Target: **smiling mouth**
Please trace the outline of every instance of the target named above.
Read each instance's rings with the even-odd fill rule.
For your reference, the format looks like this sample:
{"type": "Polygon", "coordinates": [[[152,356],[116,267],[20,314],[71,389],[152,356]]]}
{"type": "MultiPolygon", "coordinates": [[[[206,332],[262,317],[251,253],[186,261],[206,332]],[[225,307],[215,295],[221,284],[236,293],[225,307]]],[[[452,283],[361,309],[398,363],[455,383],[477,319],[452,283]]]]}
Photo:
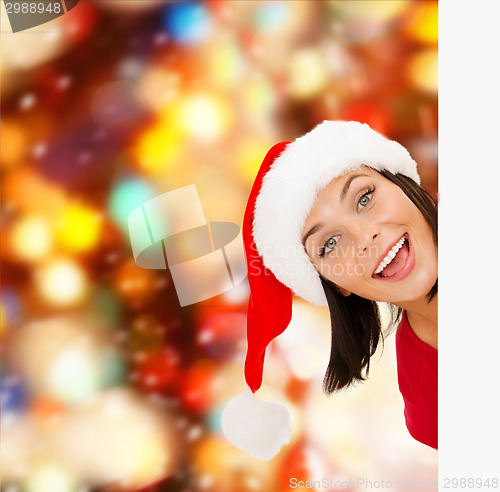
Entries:
{"type": "Polygon", "coordinates": [[[378,278],[388,278],[394,276],[402,270],[406,265],[410,251],[409,243],[407,234],[405,234],[387,253],[386,255],[379,264],[371,277],[378,278]]]}

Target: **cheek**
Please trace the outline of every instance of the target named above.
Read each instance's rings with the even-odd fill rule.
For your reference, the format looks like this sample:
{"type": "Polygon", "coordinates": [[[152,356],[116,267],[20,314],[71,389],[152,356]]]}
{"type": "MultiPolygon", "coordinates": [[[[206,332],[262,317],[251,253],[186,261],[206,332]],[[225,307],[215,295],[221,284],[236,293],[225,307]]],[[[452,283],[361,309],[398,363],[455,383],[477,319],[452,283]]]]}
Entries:
{"type": "Polygon", "coordinates": [[[321,275],[332,282],[341,287],[347,288],[352,287],[358,284],[366,274],[366,267],[355,259],[345,259],[342,261],[323,262],[320,269],[318,270],[321,275]]]}
{"type": "Polygon", "coordinates": [[[437,257],[437,247],[435,243],[431,227],[420,213],[418,210],[413,213],[411,224],[413,228],[413,239],[419,249],[421,249],[427,258],[437,257]]]}
{"type": "Polygon", "coordinates": [[[431,229],[426,222],[420,227],[420,233],[415,240],[417,242],[416,246],[418,254],[417,259],[421,258],[418,265],[427,271],[429,275],[437,277],[438,257],[438,252],[431,229]]]}
{"type": "Polygon", "coordinates": [[[398,193],[393,199],[387,197],[382,201],[379,202],[377,212],[377,217],[382,223],[385,222],[392,224],[404,224],[410,222],[414,222],[416,218],[415,212],[419,213],[418,210],[410,200],[404,194],[402,195],[398,193]]]}

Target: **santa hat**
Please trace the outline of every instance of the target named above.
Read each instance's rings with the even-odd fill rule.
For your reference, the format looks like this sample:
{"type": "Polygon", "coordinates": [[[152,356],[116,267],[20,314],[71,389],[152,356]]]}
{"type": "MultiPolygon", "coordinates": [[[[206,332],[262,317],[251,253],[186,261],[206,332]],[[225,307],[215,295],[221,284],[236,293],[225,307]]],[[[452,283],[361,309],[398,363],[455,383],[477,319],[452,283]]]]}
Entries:
{"type": "Polygon", "coordinates": [[[317,305],[326,305],[326,298],[318,273],[312,264],[301,242],[301,234],[306,220],[319,192],[334,179],[365,165],[377,170],[384,170],[405,175],[420,183],[416,164],[404,147],[372,130],[366,123],[340,121],[324,121],[307,134],[292,142],[281,142],[272,147],[265,157],[252,188],[245,213],[243,225],[243,238],[246,256],[250,294],[247,319],[247,334],[248,346],[245,364],[245,378],[249,389],[245,394],[234,397],[223,411],[222,428],[227,438],[236,446],[261,459],[269,459],[278,453],[282,445],[289,442],[291,427],[288,411],[283,405],[258,400],[253,394],[261,387],[265,351],[268,344],[285,330],[291,319],[293,293],[317,305]]]}

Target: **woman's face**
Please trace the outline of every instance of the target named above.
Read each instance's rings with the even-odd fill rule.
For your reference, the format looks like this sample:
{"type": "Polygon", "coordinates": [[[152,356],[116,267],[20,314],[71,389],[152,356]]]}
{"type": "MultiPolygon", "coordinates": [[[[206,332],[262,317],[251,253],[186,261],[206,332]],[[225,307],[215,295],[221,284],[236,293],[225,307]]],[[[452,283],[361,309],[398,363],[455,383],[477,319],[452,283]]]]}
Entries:
{"type": "Polygon", "coordinates": [[[396,304],[420,299],[428,294],[437,279],[437,250],[430,227],[418,209],[399,187],[372,169],[363,166],[357,170],[335,179],[320,192],[302,230],[302,239],[307,253],[318,272],[339,287],[344,294],[354,293],[364,298],[396,304]]]}

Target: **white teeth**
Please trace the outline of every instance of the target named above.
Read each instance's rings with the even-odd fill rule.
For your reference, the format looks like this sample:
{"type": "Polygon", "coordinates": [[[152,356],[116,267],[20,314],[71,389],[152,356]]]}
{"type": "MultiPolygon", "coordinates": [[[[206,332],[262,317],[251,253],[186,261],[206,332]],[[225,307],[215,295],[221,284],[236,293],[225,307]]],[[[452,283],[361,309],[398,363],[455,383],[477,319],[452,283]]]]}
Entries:
{"type": "Polygon", "coordinates": [[[403,237],[403,238],[389,251],[387,255],[381,262],[374,273],[378,274],[383,271],[383,270],[394,258],[399,250],[402,246],[406,240],[404,236],[403,237]]]}

